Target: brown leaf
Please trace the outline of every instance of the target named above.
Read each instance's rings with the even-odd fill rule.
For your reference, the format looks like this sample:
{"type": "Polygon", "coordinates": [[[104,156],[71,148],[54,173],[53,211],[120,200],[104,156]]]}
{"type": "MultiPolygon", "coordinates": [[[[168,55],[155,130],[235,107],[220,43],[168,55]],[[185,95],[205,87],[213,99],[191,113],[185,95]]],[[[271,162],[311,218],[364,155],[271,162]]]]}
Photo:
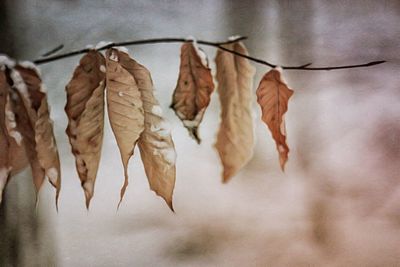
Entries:
{"type": "Polygon", "coordinates": [[[149,182],[150,187],[155,193],[163,198],[173,211],[172,197],[175,184],[175,176],[176,172],[175,163],[175,159],[176,155],[173,141],[167,125],[162,116],[162,111],[160,106],[153,93],[154,89],[150,73],[146,68],[130,58],[122,57],[120,59],[121,63],[133,76],[140,90],[143,103],[144,113],[144,130],[140,136],[138,144],[145,171],[149,182]]]}
{"type": "Polygon", "coordinates": [[[21,143],[22,137],[16,128],[15,116],[13,111],[11,108],[9,93],[11,89],[7,81],[5,70],[0,70],[0,151],[2,151],[0,154],[0,204],[2,197],[2,193],[9,179],[9,177],[17,173],[26,167],[28,163],[24,148],[21,143]]]}
{"type": "Polygon", "coordinates": [[[177,85],[174,92],[171,106],[174,110],[176,114],[182,121],[184,125],[188,130],[191,136],[199,143],[201,141],[198,134],[198,127],[201,122],[206,109],[208,107],[210,100],[210,96],[214,89],[213,79],[211,73],[205,54],[192,42],[187,42],[182,45],[180,59],[181,59],[179,76],[177,85]]]}
{"type": "Polygon", "coordinates": [[[101,155],[101,151],[103,139],[104,117],[104,101],[105,79],[105,58],[100,52],[92,50],[83,56],[78,67],[76,67],[72,78],[66,87],[67,101],[65,108],[69,121],[66,132],[72,147],[72,151],[75,157],[76,168],[85,194],[86,202],[86,207],[89,208],[90,201],[93,196],[95,183],[101,155]]]}
{"type": "Polygon", "coordinates": [[[144,129],[144,115],[143,104],[141,98],[141,93],[135,80],[126,68],[130,68],[125,64],[131,60],[128,54],[113,48],[107,50],[106,57],[107,69],[106,73],[107,93],[107,104],[110,123],[116,139],[120,152],[124,168],[125,181],[121,191],[121,201],[128,184],[128,175],[127,170],[129,159],[133,155],[134,149],[140,135],[144,129]]]}
{"type": "Polygon", "coordinates": [[[8,180],[10,171],[11,169],[9,161],[9,140],[6,127],[6,105],[8,96],[9,86],[6,80],[6,76],[4,71],[0,69],[0,152],[1,150],[0,157],[0,204],[2,199],[2,194],[8,180]]]}
{"type": "Polygon", "coordinates": [[[59,156],[53,130],[53,123],[50,117],[46,94],[43,90],[40,75],[33,67],[26,67],[19,65],[11,72],[11,77],[14,83],[14,87],[16,94],[13,98],[13,108],[17,116],[17,127],[22,134],[26,151],[31,164],[34,182],[38,192],[46,175],[51,184],[56,188],[56,206],[61,186],[60,165],[59,156]]]}
{"type": "MultiPolygon", "coordinates": [[[[218,83],[217,88],[221,105],[221,122],[215,146],[218,151],[223,167],[223,182],[226,182],[233,176],[243,167],[244,167],[251,158],[253,154],[254,142],[254,133],[252,111],[252,95],[253,79],[255,74],[255,70],[245,58],[237,56],[219,49],[215,60],[217,69],[216,76],[218,83]]],[[[248,56],[248,52],[242,43],[227,44],[223,47],[248,56]]]]}
{"type": "Polygon", "coordinates": [[[260,83],[256,93],[257,95],[257,100],[262,109],[262,119],[268,126],[276,143],[277,149],[279,153],[280,164],[283,171],[288,158],[289,148],[286,142],[286,132],[284,116],[288,108],[288,100],[293,95],[293,91],[286,84],[281,77],[281,70],[276,68],[265,74],[260,83]]]}

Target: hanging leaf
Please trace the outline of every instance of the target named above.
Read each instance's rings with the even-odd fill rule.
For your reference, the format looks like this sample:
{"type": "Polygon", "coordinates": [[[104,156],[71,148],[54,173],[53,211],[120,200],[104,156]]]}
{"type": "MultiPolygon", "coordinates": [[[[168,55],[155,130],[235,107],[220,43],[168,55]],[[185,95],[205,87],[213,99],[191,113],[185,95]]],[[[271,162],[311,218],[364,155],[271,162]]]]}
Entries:
{"type": "Polygon", "coordinates": [[[61,186],[60,167],[59,157],[53,130],[53,121],[50,119],[46,93],[43,91],[41,79],[35,68],[18,65],[11,72],[11,77],[13,81],[13,85],[16,94],[12,97],[13,101],[13,108],[17,116],[17,127],[22,134],[26,151],[31,164],[34,182],[38,192],[46,175],[51,184],[56,188],[56,206],[61,186]]]}
{"type": "Polygon", "coordinates": [[[276,143],[277,149],[279,153],[279,157],[281,169],[284,170],[284,166],[288,159],[289,148],[286,142],[286,132],[284,116],[288,108],[288,100],[293,94],[293,90],[290,89],[281,77],[281,72],[280,68],[275,68],[265,74],[260,83],[256,93],[257,95],[257,100],[261,107],[262,111],[262,120],[266,123],[269,128],[276,143]]]}
{"type": "Polygon", "coordinates": [[[120,152],[124,168],[125,181],[121,191],[121,201],[125,192],[128,182],[128,175],[127,170],[129,159],[133,155],[134,149],[140,135],[144,129],[144,113],[142,100],[140,91],[136,82],[132,75],[128,72],[126,63],[132,60],[127,53],[112,48],[107,51],[106,56],[107,69],[106,73],[107,93],[107,104],[110,123],[116,139],[120,152]]]}
{"type": "Polygon", "coordinates": [[[0,70],[0,152],[1,150],[0,157],[0,204],[2,200],[2,194],[8,180],[11,167],[9,161],[9,140],[6,127],[6,104],[9,90],[9,86],[6,80],[5,72],[2,70],[0,70]]]}
{"type": "Polygon", "coordinates": [[[176,114],[182,121],[184,125],[188,130],[191,136],[199,143],[201,142],[198,132],[198,127],[201,122],[206,109],[208,107],[210,100],[210,96],[214,89],[213,81],[210,68],[209,68],[206,56],[204,52],[198,48],[194,42],[186,42],[181,46],[180,65],[180,69],[178,81],[176,88],[174,92],[171,106],[174,110],[176,114]]]}
{"type": "Polygon", "coordinates": [[[89,208],[90,201],[93,196],[95,183],[101,155],[101,151],[103,139],[104,117],[104,101],[105,79],[105,59],[101,53],[95,50],[91,50],[87,54],[83,56],[78,67],[75,70],[72,78],[66,87],[67,97],[67,102],[65,108],[69,121],[66,132],[72,147],[72,152],[75,157],[75,162],[79,177],[85,194],[86,202],[86,207],[89,208]]]}
{"type": "MultiPolygon", "coordinates": [[[[237,56],[219,49],[215,60],[217,69],[216,76],[218,83],[217,88],[221,105],[221,122],[215,146],[219,154],[223,167],[223,182],[227,182],[233,176],[250,160],[253,154],[254,142],[254,132],[252,112],[252,95],[253,79],[255,74],[255,70],[245,58],[237,56]]],[[[248,55],[247,50],[242,43],[227,44],[224,47],[242,54],[248,55]]]]}
{"type": "Polygon", "coordinates": [[[150,187],[155,193],[163,198],[173,211],[172,197],[175,184],[175,173],[176,175],[175,160],[176,156],[174,144],[168,126],[162,116],[162,111],[160,106],[153,93],[154,89],[150,72],[143,66],[132,59],[121,55],[120,62],[133,76],[140,90],[143,103],[144,113],[144,130],[140,136],[138,144],[145,171],[149,182],[150,187]]]}

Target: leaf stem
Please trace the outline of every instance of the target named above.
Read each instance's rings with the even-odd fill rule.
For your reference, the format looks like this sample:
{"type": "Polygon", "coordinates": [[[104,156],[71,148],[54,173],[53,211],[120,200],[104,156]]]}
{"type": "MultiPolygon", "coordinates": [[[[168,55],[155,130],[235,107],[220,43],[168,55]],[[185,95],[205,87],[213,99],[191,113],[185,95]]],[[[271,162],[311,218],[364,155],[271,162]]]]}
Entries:
{"type": "MultiPolygon", "coordinates": [[[[240,37],[223,42],[213,42],[202,40],[195,40],[198,44],[215,47],[225,51],[241,57],[246,58],[251,61],[273,68],[277,67],[278,65],[270,63],[270,62],[257,58],[242,54],[232,50],[226,48],[223,45],[232,43],[247,39],[247,37],[240,37]]],[[[128,46],[149,44],[164,43],[174,43],[191,42],[195,41],[191,39],[179,38],[154,38],[152,39],[148,39],[110,43],[104,46],[96,49],[100,51],[113,47],[118,46],[128,46]]],[[[383,60],[359,64],[336,66],[314,67],[308,67],[313,63],[309,63],[298,66],[282,66],[281,65],[282,69],[291,70],[307,70],[312,71],[331,70],[346,69],[355,68],[368,67],[381,64],[387,61],[383,60]]],[[[86,53],[93,48],[85,48],[58,55],[51,56],[35,60],[32,62],[38,65],[43,64],[70,57],[81,54],[86,53]]]]}

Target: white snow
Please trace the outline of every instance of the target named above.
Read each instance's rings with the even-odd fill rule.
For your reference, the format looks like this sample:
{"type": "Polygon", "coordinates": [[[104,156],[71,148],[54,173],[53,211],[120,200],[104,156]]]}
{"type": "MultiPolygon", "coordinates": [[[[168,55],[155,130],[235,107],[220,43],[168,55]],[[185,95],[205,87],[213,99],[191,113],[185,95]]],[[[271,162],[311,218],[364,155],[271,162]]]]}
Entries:
{"type": "Polygon", "coordinates": [[[233,35],[229,37],[228,36],[228,41],[234,41],[242,37],[243,36],[237,35],[233,35]]]}
{"type": "Polygon", "coordinates": [[[16,143],[21,146],[22,136],[19,132],[15,130],[16,126],[15,116],[11,109],[9,102],[10,101],[8,97],[7,99],[5,110],[6,120],[6,126],[8,134],[15,139],[16,143]]]}
{"type": "Polygon", "coordinates": [[[33,62],[29,61],[20,61],[22,62],[18,62],[18,66],[19,65],[25,68],[33,70],[40,76],[41,74],[41,72],[37,65],[36,66],[33,62]]]}
{"type": "Polygon", "coordinates": [[[294,90],[288,86],[288,84],[283,75],[283,70],[281,66],[278,66],[273,69],[277,71],[278,71],[280,75],[280,78],[281,82],[285,84],[289,89],[294,90]]]}
{"type": "Polygon", "coordinates": [[[103,65],[101,65],[99,69],[100,69],[101,72],[105,73],[106,71],[106,67],[103,65]]]}
{"type": "Polygon", "coordinates": [[[170,148],[168,149],[162,150],[162,154],[164,159],[171,165],[174,165],[176,161],[176,152],[174,148],[170,148]]]}
{"type": "Polygon", "coordinates": [[[199,48],[198,45],[196,38],[192,36],[188,36],[185,40],[190,41],[192,42],[197,54],[200,58],[203,65],[208,68],[208,60],[206,55],[204,51],[199,48]]]}
{"type": "Polygon", "coordinates": [[[94,48],[96,49],[96,50],[108,45],[114,43],[110,41],[101,41],[97,43],[94,48]]]}
{"type": "Polygon", "coordinates": [[[3,70],[4,68],[4,66],[6,66],[10,68],[14,67],[15,63],[15,61],[11,59],[7,56],[3,54],[0,54],[0,69],[3,70]]]}
{"type": "Polygon", "coordinates": [[[122,92],[118,92],[118,96],[123,97],[124,95],[124,93],[122,92]]]}
{"type": "Polygon", "coordinates": [[[203,116],[205,109],[201,109],[193,120],[182,120],[183,123],[185,127],[191,128],[196,127],[199,125],[203,116]]]}
{"type": "Polygon", "coordinates": [[[118,57],[117,53],[113,50],[111,52],[110,58],[109,56],[110,60],[112,60],[118,62],[118,57]]]}
{"type": "Polygon", "coordinates": [[[151,131],[152,132],[157,133],[159,135],[163,137],[166,137],[170,135],[171,133],[170,126],[168,122],[164,120],[160,123],[156,125],[151,125],[150,129],[151,131]]]}
{"type": "Polygon", "coordinates": [[[198,45],[196,41],[193,41],[193,45],[195,49],[197,54],[201,60],[202,65],[208,68],[208,61],[207,56],[204,51],[200,48],[199,49],[198,45]]]}
{"type": "Polygon", "coordinates": [[[155,105],[152,107],[152,111],[151,111],[153,114],[161,117],[163,114],[163,112],[160,106],[159,105],[155,105]]]}
{"type": "Polygon", "coordinates": [[[127,48],[123,46],[116,46],[118,47],[112,47],[116,49],[117,49],[117,50],[127,54],[129,54],[129,52],[128,48],[127,48]]]}
{"type": "Polygon", "coordinates": [[[13,69],[11,72],[11,77],[14,83],[15,88],[23,95],[26,101],[28,101],[30,107],[30,101],[27,86],[23,80],[19,72],[13,69]]]}
{"type": "Polygon", "coordinates": [[[56,184],[58,176],[58,172],[56,168],[52,167],[53,168],[49,168],[46,172],[46,175],[53,184],[56,184]]]}
{"type": "Polygon", "coordinates": [[[12,138],[13,137],[18,145],[21,145],[22,138],[21,134],[17,131],[13,130],[14,131],[10,131],[9,134],[12,138]]]}

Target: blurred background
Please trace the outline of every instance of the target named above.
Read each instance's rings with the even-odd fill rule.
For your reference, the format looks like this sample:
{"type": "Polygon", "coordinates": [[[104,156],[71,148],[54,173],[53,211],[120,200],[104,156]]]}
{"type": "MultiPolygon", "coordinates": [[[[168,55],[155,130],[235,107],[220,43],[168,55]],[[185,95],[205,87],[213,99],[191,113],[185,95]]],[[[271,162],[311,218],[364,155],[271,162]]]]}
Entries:
{"type": "MultiPolygon", "coordinates": [[[[0,51],[22,60],[32,60],[62,43],[66,52],[104,41],[121,41],[162,37],[186,37],[190,35],[209,41],[222,41],[232,35],[244,35],[250,38],[244,42],[253,56],[281,65],[299,65],[311,62],[316,66],[356,64],[377,60],[388,60],[385,64],[368,68],[331,71],[284,71],[284,76],[295,93],[290,101],[286,121],[290,153],[285,174],[280,171],[275,145],[265,124],[260,121],[260,109],[254,101],[257,141],[253,159],[233,180],[224,186],[221,182],[221,167],[214,145],[219,122],[219,97],[215,92],[200,129],[202,144],[198,145],[191,139],[179,120],[168,107],[177,81],[179,66],[179,44],[158,44],[129,47],[130,54],[151,71],[159,101],[171,126],[177,152],[177,179],[174,197],[175,215],[149,188],[139,155],[132,157],[129,168],[130,183],[120,210],[116,211],[123,174],[119,153],[107,119],[102,157],[93,200],[89,212],[85,210],[84,198],[65,131],[67,120],[64,110],[66,98],[64,89],[79,61],[79,56],[41,65],[42,75],[47,88],[56,135],[62,161],[62,187],[58,215],[54,203],[54,190],[47,184],[41,189],[39,206],[35,212],[35,199],[29,169],[12,180],[7,188],[5,200],[0,210],[0,266],[400,266],[400,1],[239,1],[183,0],[157,1],[9,0],[1,0],[0,5],[0,51]]],[[[268,67],[254,64],[257,68],[254,90],[268,67]]],[[[204,47],[214,67],[215,48],[204,47]]]]}

